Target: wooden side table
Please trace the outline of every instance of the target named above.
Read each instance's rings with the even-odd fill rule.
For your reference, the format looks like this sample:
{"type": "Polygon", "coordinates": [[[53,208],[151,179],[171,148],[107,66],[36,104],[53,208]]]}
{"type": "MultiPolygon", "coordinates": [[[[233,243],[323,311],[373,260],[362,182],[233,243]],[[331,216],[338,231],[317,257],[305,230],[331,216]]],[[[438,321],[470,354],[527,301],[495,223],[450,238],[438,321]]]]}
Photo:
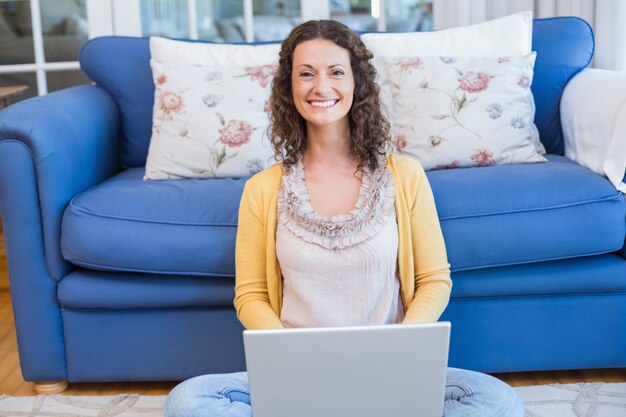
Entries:
{"type": "Polygon", "coordinates": [[[7,268],[6,253],[1,220],[0,218],[0,291],[9,289],[8,271],[7,268]]]}
{"type": "Polygon", "coordinates": [[[0,87],[0,109],[7,107],[10,103],[10,98],[18,95],[24,92],[29,88],[25,85],[17,85],[15,86],[0,87]]]}

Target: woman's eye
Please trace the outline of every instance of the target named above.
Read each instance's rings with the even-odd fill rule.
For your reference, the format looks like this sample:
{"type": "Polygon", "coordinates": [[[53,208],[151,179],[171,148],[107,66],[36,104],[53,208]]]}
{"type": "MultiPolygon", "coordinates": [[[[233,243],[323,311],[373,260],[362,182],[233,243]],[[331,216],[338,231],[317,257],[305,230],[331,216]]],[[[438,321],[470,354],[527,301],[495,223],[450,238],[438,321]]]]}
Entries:
{"type": "Polygon", "coordinates": [[[309,78],[313,76],[314,75],[310,72],[306,71],[305,72],[301,72],[300,75],[301,78],[309,78]]]}
{"type": "Polygon", "coordinates": [[[344,71],[340,70],[336,70],[332,72],[332,75],[337,76],[341,76],[345,75],[344,71]]]}

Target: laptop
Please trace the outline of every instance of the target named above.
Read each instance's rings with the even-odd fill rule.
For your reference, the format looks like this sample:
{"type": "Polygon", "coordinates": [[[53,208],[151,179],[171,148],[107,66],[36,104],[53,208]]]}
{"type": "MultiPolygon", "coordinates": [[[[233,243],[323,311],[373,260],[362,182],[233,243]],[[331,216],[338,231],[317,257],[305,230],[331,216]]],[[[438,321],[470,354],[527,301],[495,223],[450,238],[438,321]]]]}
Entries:
{"type": "Polygon", "coordinates": [[[439,322],[426,324],[396,324],[376,326],[282,329],[278,330],[247,330],[243,333],[253,417],[441,417],[443,413],[444,393],[450,332],[450,322],[439,322]]]}

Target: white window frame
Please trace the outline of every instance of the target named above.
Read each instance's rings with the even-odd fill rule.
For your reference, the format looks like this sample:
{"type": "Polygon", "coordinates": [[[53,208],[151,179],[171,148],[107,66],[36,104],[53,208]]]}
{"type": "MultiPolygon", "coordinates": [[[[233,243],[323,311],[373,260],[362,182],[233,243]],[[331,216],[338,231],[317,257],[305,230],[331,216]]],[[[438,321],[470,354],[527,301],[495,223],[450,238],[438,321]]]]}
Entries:
{"type": "Polygon", "coordinates": [[[48,93],[46,76],[48,72],[70,70],[76,70],[80,68],[78,61],[60,62],[46,62],[45,59],[43,36],[41,18],[41,13],[40,0],[30,0],[30,6],[34,55],[34,63],[7,65],[0,65],[0,74],[19,73],[35,73],[36,77],[38,95],[43,95],[48,93]]]}

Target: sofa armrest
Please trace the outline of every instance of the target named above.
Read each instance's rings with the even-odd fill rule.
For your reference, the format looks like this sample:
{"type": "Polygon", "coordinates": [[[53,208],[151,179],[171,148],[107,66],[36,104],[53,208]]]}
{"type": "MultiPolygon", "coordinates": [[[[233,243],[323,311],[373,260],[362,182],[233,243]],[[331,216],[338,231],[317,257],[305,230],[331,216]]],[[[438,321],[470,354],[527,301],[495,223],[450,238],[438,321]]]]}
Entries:
{"type": "Polygon", "coordinates": [[[28,381],[62,380],[68,379],[61,313],[57,298],[57,283],[72,267],[62,259],[60,248],[60,229],[62,213],[70,199],[82,191],[112,175],[118,170],[119,115],[114,101],[105,91],[91,85],[64,90],[14,104],[0,112],[0,206],[6,243],[9,276],[22,374],[28,381]]]}
{"type": "Polygon", "coordinates": [[[567,85],[563,94],[560,106],[565,146],[565,156],[592,170],[607,177],[616,188],[626,193],[625,175],[626,171],[626,73],[599,69],[586,69],[573,78],[567,85]]]}
{"type": "MultiPolygon", "coordinates": [[[[118,111],[114,101],[104,90],[94,86],[83,86],[63,90],[14,104],[0,112],[0,152],[11,152],[15,147],[1,145],[17,141],[24,145],[31,154],[42,224],[46,264],[49,274],[56,279],[63,277],[71,268],[62,258],[60,248],[61,216],[68,202],[77,194],[111,176],[119,170],[118,148],[120,120],[118,111]]],[[[3,194],[0,188],[0,204],[4,204],[3,211],[12,211],[11,196],[3,194]]],[[[13,166],[13,175],[18,176],[27,171],[29,167],[13,166]]]]}

